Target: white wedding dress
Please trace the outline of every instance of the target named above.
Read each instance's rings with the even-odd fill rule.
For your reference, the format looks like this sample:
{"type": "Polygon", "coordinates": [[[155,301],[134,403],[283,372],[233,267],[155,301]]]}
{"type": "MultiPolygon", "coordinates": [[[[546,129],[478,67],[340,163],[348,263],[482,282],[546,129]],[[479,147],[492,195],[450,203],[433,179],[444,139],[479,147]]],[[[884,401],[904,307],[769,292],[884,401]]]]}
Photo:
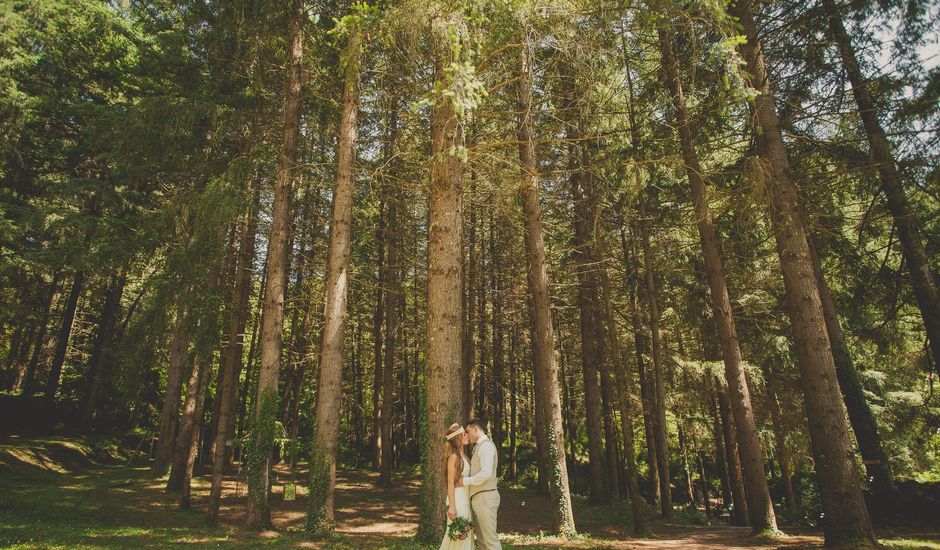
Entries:
{"type": "MultiPolygon", "coordinates": [[[[461,486],[455,488],[455,505],[457,515],[472,521],[472,514],[470,501],[469,488],[461,486]]],[[[464,540],[451,540],[446,531],[439,550],[474,550],[474,533],[471,531],[464,540]]],[[[463,477],[469,476],[470,468],[470,464],[466,457],[462,457],[463,464],[463,468],[460,475],[463,477]]],[[[447,500],[447,505],[449,509],[449,494],[447,500]]],[[[448,518],[448,526],[451,522],[448,518]]]]}

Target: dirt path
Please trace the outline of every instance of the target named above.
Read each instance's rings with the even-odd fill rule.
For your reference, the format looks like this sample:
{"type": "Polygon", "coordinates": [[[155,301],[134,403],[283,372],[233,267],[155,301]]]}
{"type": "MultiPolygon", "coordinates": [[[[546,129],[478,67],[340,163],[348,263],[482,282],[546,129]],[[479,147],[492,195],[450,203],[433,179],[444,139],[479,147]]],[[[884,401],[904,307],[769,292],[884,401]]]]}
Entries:
{"type": "MultiPolygon", "coordinates": [[[[774,548],[822,545],[819,536],[793,536],[773,541],[750,538],[748,529],[724,526],[700,527],[654,522],[654,534],[645,539],[630,539],[626,505],[590,506],[581,498],[575,497],[575,513],[579,531],[590,537],[583,541],[564,541],[544,535],[551,531],[551,504],[548,498],[523,489],[502,488],[501,492],[500,523],[501,538],[514,547],[532,548],[703,549],[774,548]]],[[[419,481],[412,477],[398,478],[395,489],[383,490],[376,487],[377,475],[362,471],[345,471],[338,474],[336,501],[337,534],[354,547],[358,543],[371,546],[376,542],[397,539],[404,543],[414,535],[419,520],[418,503],[419,481]]],[[[273,497],[273,516],[276,529],[280,533],[302,531],[306,512],[305,489],[298,487],[298,500],[287,502],[283,501],[283,485],[276,482],[273,497]]],[[[240,484],[236,498],[234,477],[226,481],[221,521],[234,527],[241,524],[245,498],[245,486],[240,484]]],[[[192,502],[195,509],[204,506],[205,491],[201,483],[192,502]]],[[[301,547],[330,547],[315,543],[297,543],[301,547]]],[[[287,479],[285,472],[279,472],[279,480],[287,479]]],[[[276,537],[275,532],[266,535],[276,537]]]]}

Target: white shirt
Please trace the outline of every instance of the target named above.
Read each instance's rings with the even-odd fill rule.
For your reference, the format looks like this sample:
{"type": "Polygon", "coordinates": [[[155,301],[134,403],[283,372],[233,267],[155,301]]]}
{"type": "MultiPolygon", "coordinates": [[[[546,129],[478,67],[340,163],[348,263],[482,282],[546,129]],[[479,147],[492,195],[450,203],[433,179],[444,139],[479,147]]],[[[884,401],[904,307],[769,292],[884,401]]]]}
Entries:
{"type": "Polygon", "coordinates": [[[477,442],[474,453],[480,455],[480,471],[474,475],[463,477],[462,481],[463,485],[468,487],[482,484],[492,478],[496,478],[496,464],[497,452],[495,444],[489,445],[482,445],[483,442],[489,440],[486,434],[482,434],[477,442]]]}

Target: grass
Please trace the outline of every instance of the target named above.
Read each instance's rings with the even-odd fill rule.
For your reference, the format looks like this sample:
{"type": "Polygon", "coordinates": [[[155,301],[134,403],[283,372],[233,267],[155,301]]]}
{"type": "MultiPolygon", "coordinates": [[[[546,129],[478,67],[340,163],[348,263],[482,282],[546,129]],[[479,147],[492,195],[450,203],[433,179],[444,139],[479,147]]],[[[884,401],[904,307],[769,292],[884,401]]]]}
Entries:
{"type": "MultiPolygon", "coordinates": [[[[276,548],[436,550],[439,544],[417,544],[406,534],[348,531],[327,540],[309,540],[296,522],[281,530],[256,533],[239,528],[236,515],[219,527],[206,526],[204,509],[179,510],[175,498],[162,494],[163,479],[152,479],[143,460],[136,461],[134,467],[126,467],[126,459],[105,443],[63,439],[11,440],[0,445],[0,548],[94,550],[124,548],[145,549],[168,548],[276,548]]],[[[506,487],[506,509],[500,513],[503,548],[547,549],[552,548],[631,548],[631,544],[610,527],[629,525],[629,506],[591,506],[577,496],[574,501],[579,529],[593,533],[566,542],[534,529],[525,534],[504,532],[538,518],[537,525],[545,525],[546,504],[532,491],[506,487]]],[[[667,524],[656,521],[651,511],[649,519],[655,534],[643,540],[646,548],[676,548],[691,544],[695,536],[720,537],[721,541],[738,543],[749,539],[745,531],[721,527],[699,527],[697,517],[667,524]]],[[[940,550],[940,543],[929,540],[937,535],[932,532],[896,532],[881,540],[883,548],[940,550]]],[[[359,522],[367,524],[373,519],[362,511],[368,506],[381,506],[385,496],[360,488],[360,494],[369,498],[345,503],[359,522]]],[[[789,540],[787,536],[757,543],[775,547],[802,545],[814,549],[822,540],[816,535],[789,540]]],[[[194,493],[204,494],[209,489],[205,478],[194,479],[194,493]]],[[[391,508],[411,505],[406,493],[391,508]]],[[[710,548],[718,547],[712,537],[710,548]]]]}

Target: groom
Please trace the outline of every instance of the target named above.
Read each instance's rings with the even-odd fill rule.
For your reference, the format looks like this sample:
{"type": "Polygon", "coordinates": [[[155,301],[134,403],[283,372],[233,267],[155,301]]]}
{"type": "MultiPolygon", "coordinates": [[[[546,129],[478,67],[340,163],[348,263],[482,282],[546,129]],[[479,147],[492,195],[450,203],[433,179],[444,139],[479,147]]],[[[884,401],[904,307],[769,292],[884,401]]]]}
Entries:
{"type": "Polygon", "coordinates": [[[498,455],[496,445],[486,434],[483,422],[477,418],[466,422],[465,428],[474,447],[471,459],[470,476],[462,477],[458,482],[458,486],[466,486],[469,490],[473,518],[474,530],[479,548],[483,550],[502,550],[497,533],[497,512],[500,502],[500,496],[497,490],[497,475],[498,455]]]}

